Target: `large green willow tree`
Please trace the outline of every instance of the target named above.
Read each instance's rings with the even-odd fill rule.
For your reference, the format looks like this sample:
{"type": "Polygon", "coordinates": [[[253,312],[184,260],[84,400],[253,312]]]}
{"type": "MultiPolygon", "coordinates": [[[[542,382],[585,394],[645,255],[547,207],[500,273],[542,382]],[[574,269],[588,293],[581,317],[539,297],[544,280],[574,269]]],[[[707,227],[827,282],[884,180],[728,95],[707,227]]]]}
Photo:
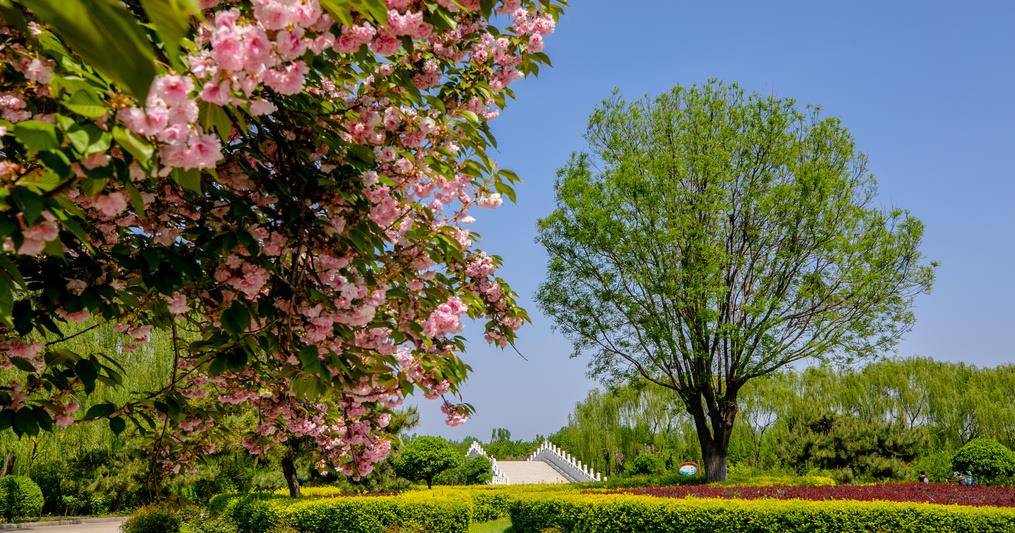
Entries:
{"type": "Polygon", "coordinates": [[[675,391],[694,421],[709,480],[725,479],[728,444],[737,413],[737,393],[748,381],[805,358],[853,360],[890,349],[914,320],[911,310],[914,295],[930,290],[934,267],[923,260],[919,248],[924,225],[905,211],[881,209],[875,202],[876,185],[865,158],[839,120],[821,117],[817,110],[801,109],[790,99],[747,95],[738,86],[712,82],[700,87],[678,87],[656,98],[628,102],[614,95],[591,115],[586,134],[589,150],[575,155],[559,172],[556,210],[540,222],[539,240],[549,253],[548,275],[537,296],[542,307],[574,344],[575,355],[591,354],[590,374],[609,382],[637,375],[675,391]]]}

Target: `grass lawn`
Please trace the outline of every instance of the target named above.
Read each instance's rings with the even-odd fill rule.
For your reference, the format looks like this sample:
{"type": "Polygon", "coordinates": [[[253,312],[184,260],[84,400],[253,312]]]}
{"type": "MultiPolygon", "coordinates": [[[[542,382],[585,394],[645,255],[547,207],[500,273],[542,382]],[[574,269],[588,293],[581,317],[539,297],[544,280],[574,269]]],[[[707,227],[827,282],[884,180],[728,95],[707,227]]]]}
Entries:
{"type": "Polygon", "coordinates": [[[474,523],[469,529],[469,533],[509,533],[513,531],[510,518],[506,517],[504,518],[488,522],[474,523]]]}

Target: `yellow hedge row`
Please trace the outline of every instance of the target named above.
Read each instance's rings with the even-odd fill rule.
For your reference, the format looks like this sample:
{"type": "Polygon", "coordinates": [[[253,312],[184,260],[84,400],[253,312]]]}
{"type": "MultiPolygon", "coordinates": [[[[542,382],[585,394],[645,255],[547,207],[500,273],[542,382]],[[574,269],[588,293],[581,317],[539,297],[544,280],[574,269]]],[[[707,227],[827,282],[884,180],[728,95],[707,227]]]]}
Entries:
{"type": "Polygon", "coordinates": [[[955,532],[1015,532],[1015,509],[990,507],[975,507],[913,503],[840,501],[697,499],[675,499],[646,496],[591,494],[557,494],[552,496],[519,494],[512,499],[510,514],[516,532],[534,532],[548,530],[589,533],[664,532],[740,533],[778,531],[828,531],[955,532]]]}
{"type": "Polygon", "coordinates": [[[225,495],[214,498],[209,507],[215,513],[228,517],[242,532],[259,533],[285,526],[299,532],[321,532],[378,533],[386,531],[448,533],[466,532],[470,525],[510,515],[516,532],[560,531],[565,532],[679,532],[736,533],[778,531],[852,531],[951,532],[956,531],[1015,532],[1015,509],[890,502],[716,499],[696,498],[679,499],[604,493],[574,485],[534,485],[502,486],[486,485],[463,487],[438,487],[431,490],[413,490],[397,496],[339,496],[336,490],[328,488],[306,489],[306,497],[298,500],[272,495],[225,495]]]}
{"type": "Polygon", "coordinates": [[[264,533],[289,528],[299,532],[330,533],[339,531],[350,533],[378,533],[390,531],[428,533],[466,533],[472,521],[473,503],[468,499],[450,499],[444,496],[418,491],[395,496],[361,496],[304,498],[296,499],[266,494],[234,495],[210,503],[210,509],[223,515],[244,533],[264,533]]]}

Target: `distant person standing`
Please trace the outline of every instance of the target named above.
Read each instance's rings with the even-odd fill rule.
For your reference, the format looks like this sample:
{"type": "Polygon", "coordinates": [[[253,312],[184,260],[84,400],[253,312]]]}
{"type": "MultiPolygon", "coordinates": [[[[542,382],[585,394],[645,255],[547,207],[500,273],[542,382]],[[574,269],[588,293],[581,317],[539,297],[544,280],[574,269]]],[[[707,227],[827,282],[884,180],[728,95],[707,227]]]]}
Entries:
{"type": "Polygon", "coordinates": [[[975,484],[974,479],[971,473],[967,471],[964,474],[957,471],[953,472],[953,476],[957,481],[961,485],[971,486],[975,484]]]}
{"type": "Polygon", "coordinates": [[[928,476],[927,476],[925,471],[920,471],[919,474],[919,481],[920,483],[929,484],[930,482],[928,476]]]}

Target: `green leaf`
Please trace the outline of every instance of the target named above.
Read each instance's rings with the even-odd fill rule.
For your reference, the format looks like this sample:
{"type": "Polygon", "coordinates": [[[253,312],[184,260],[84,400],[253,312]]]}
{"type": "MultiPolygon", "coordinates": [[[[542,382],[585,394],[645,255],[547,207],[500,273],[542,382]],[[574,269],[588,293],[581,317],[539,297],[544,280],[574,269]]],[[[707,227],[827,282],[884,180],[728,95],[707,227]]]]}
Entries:
{"type": "Polygon", "coordinates": [[[36,370],[33,364],[29,361],[25,359],[19,358],[11,358],[10,362],[18,369],[28,373],[35,373],[36,370]]]}
{"type": "Polygon", "coordinates": [[[179,59],[179,43],[191,31],[190,18],[196,16],[200,16],[200,8],[195,0],[141,0],[142,7],[155,28],[164,45],[164,50],[171,63],[179,70],[181,66],[179,59]]]}
{"type": "Polygon", "coordinates": [[[202,102],[200,105],[200,114],[199,118],[202,128],[206,131],[216,130],[223,138],[227,138],[233,129],[233,124],[231,119],[222,107],[217,105],[202,102]]]}
{"type": "Polygon", "coordinates": [[[304,375],[293,380],[291,387],[297,398],[301,400],[314,400],[318,398],[321,392],[320,381],[313,376],[308,376],[304,375]]]}
{"type": "Polygon", "coordinates": [[[20,0],[24,5],[30,8],[37,18],[49,25],[67,46],[98,71],[126,89],[140,101],[144,101],[156,72],[153,52],[144,30],[133,15],[117,0],[20,0]]]}
{"type": "Polygon", "coordinates": [[[75,365],[75,372],[82,380],[86,394],[91,394],[95,388],[95,383],[98,376],[98,369],[94,363],[86,359],[79,359],[75,365]]]}
{"type": "Polygon", "coordinates": [[[221,322],[224,329],[228,332],[234,335],[238,335],[244,333],[249,329],[250,323],[250,316],[246,307],[238,301],[234,301],[231,306],[222,313],[221,318],[221,322]]]}
{"type": "Polygon", "coordinates": [[[82,155],[86,155],[107,151],[110,145],[110,137],[108,133],[104,132],[92,123],[85,124],[74,124],[65,131],[66,136],[75,150],[82,155]]]}
{"type": "Polygon", "coordinates": [[[142,217],[145,211],[144,207],[143,199],[139,190],[133,184],[128,182],[124,187],[127,193],[129,199],[136,214],[142,217]]]}
{"type": "Polygon", "coordinates": [[[84,420],[92,420],[108,416],[113,413],[116,409],[115,405],[111,403],[100,403],[89,408],[85,415],[84,420]]]}
{"type": "Polygon", "coordinates": [[[16,265],[5,255],[0,255],[0,269],[18,286],[24,286],[25,282],[16,265]]]}
{"type": "Polygon", "coordinates": [[[130,153],[136,160],[143,165],[148,164],[154,152],[154,147],[146,141],[138,137],[128,130],[119,126],[114,126],[112,134],[117,143],[130,153]]]}
{"type": "Polygon", "coordinates": [[[39,423],[36,419],[35,415],[31,414],[31,409],[23,408],[14,413],[14,430],[18,432],[18,435],[39,435],[39,423]]]}
{"type": "Polygon", "coordinates": [[[24,214],[25,220],[29,225],[33,225],[37,222],[45,208],[42,197],[26,188],[19,187],[12,190],[11,197],[24,214]]]}
{"type": "Polygon", "coordinates": [[[109,418],[109,426],[112,432],[117,435],[121,434],[126,428],[126,423],[124,419],[120,417],[109,418]]]}
{"type": "Polygon", "coordinates": [[[173,170],[172,175],[173,180],[184,189],[190,191],[200,194],[201,192],[201,179],[200,172],[196,169],[185,170],[177,168],[173,170]]]}
{"type": "Polygon", "coordinates": [[[27,408],[23,408],[14,413],[14,427],[16,432],[20,434],[37,435],[39,432],[39,425],[33,414],[32,410],[27,408]]]}
{"type": "Polygon", "coordinates": [[[62,102],[63,106],[75,113],[88,118],[99,118],[106,114],[108,110],[104,103],[94,92],[86,90],[79,90],[66,100],[62,102]]]}
{"type": "Polygon", "coordinates": [[[0,22],[2,22],[3,26],[13,26],[25,33],[24,31],[27,27],[26,21],[20,9],[14,5],[10,0],[0,0],[0,22]]]}
{"type": "Polygon", "coordinates": [[[56,133],[55,127],[51,124],[36,120],[30,120],[17,123],[14,127],[14,137],[31,151],[51,150],[59,147],[59,142],[56,133]]]}
{"type": "Polygon", "coordinates": [[[347,0],[320,0],[320,5],[337,20],[344,26],[351,26],[354,24],[351,12],[351,7],[347,0]]]}
{"type": "Polygon", "coordinates": [[[478,115],[474,112],[467,110],[461,109],[456,111],[457,114],[462,117],[473,123],[479,123],[480,119],[478,115]]]}
{"type": "Polygon", "coordinates": [[[496,191],[501,194],[508,198],[513,203],[517,203],[515,190],[511,186],[504,182],[498,179],[494,184],[496,191]]]}

